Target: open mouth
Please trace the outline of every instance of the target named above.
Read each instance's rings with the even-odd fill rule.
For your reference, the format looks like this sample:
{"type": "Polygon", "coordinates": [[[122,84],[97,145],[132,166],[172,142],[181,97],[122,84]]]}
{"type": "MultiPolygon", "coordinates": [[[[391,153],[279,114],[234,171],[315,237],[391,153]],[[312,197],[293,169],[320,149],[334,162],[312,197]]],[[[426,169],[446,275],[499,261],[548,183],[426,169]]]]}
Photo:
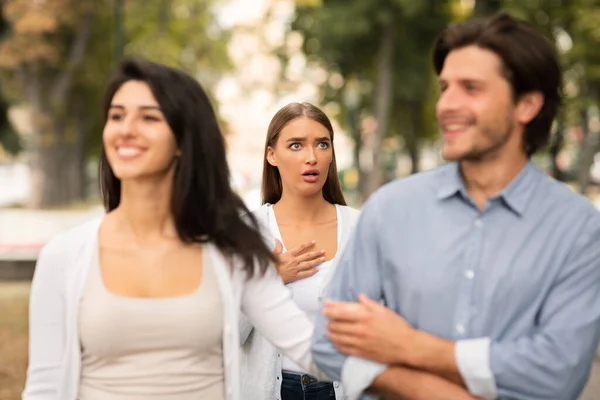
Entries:
{"type": "Polygon", "coordinates": [[[319,170],[317,169],[312,169],[304,171],[302,175],[305,176],[318,176],[319,174],[319,170]]]}
{"type": "Polygon", "coordinates": [[[309,182],[316,182],[318,179],[320,173],[319,172],[317,169],[309,169],[311,170],[304,171],[302,174],[304,181],[309,182]]]}

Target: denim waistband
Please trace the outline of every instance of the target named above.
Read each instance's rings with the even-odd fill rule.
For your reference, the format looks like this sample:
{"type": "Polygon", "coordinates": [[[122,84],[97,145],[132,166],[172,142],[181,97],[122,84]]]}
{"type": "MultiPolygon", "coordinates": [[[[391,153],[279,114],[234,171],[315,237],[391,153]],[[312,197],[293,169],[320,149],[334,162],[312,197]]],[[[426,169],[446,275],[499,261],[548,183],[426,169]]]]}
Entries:
{"type": "Polygon", "coordinates": [[[317,380],[314,376],[308,374],[304,374],[288,371],[283,370],[282,373],[282,378],[286,380],[289,380],[304,383],[302,384],[307,385],[311,383],[318,382],[318,378],[317,380]]]}

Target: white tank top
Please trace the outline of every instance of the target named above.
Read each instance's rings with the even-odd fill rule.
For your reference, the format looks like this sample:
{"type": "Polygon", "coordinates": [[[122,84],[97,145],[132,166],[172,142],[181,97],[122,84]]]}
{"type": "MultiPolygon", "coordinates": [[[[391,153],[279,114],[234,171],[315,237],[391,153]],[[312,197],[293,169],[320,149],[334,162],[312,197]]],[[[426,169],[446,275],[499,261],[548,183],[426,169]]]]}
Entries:
{"type": "MultiPolygon", "coordinates": [[[[335,260],[337,253],[332,259],[319,265],[319,271],[313,276],[290,283],[286,285],[292,293],[293,299],[297,304],[307,315],[314,324],[317,314],[322,311],[319,302],[319,291],[324,283],[324,279],[328,276],[335,260]]],[[[287,251],[280,232],[272,206],[269,206],[269,227],[272,235],[282,243],[283,247],[283,253],[287,251]]],[[[283,370],[301,373],[307,372],[286,357],[283,357],[283,370]]],[[[340,208],[336,204],[337,226],[337,248],[339,252],[341,237],[342,237],[340,208]]]]}
{"type": "Polygon", "coordinates": [[[139,298],[119,296],[111,292],[103,285],[97,249],[79,308],[79,324],[82,352],[82,367],[78,400],[140,400],[158,399],[181,400],[213,399],[220,400],[225,399],[222,347],[223,306],[214,271],[205,256],[200,286],[191,294],[177,297],[163,298],[139,298]]]}

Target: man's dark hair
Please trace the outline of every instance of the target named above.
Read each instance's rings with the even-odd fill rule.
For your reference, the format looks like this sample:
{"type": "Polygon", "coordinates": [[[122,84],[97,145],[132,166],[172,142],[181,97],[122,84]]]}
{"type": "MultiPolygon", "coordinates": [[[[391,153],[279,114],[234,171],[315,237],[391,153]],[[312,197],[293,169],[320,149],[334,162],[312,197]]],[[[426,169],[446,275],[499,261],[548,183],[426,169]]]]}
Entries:
{"type": "Polygon", "coordinates": [[[544,104],[536,117],[525,126],[524,143],[526,154],[530,157],[548,142],[553,121],[561,103],[561,71],[556,53],[550,41],[530,25],[505,13],[501,13],[485,19],[474,19],[452,24],[438,37],[433,50],[433,64],[438,75],[442,70],[446,58],[451,51],[473,45],[493,52],[502,59],[504,75],[511,85],[515,102],[525,93],[542,92],[544,104]]]}

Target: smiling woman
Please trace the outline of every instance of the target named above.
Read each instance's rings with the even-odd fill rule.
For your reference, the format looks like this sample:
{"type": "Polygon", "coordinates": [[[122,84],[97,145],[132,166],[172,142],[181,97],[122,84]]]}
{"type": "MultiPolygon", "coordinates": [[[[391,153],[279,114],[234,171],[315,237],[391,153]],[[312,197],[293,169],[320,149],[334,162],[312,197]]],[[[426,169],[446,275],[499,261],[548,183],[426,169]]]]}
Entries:
{"type": "Polygon", "coordinates": [[[309,352],[312,324],[292,300],[272,265],[273,255],[264,242],[257,222],[230,187],[224,140],[208,98],[199,84],[187,74],[160,64],[137,60],[127,60],[122,63],[107,88],[104,113],[106,117],[100,166],[102,195],[107,215],[78,227],[51,241],[41,252],[37,263],[31,292],[29,369],[23,400],[155,399],[188,400],[195,399],[240,400],[238,319],[242,309],[253,325],[259,327],[267,339],[290,358],[318,376],[322,376],[313,366],[309,352]]]}
{"type": "Polygon", "coordinates": [[[115,93],[108,112],[108,116],[103,135],[103,143],[106,156],[113,171],[120,179],[135,180],[152,177],[161,176],[171,182],[177,158],[181,153],[177,147],[174,135],[165,119],[160,107],[147,83],[140,81],[128,81],[115,93]]]}

